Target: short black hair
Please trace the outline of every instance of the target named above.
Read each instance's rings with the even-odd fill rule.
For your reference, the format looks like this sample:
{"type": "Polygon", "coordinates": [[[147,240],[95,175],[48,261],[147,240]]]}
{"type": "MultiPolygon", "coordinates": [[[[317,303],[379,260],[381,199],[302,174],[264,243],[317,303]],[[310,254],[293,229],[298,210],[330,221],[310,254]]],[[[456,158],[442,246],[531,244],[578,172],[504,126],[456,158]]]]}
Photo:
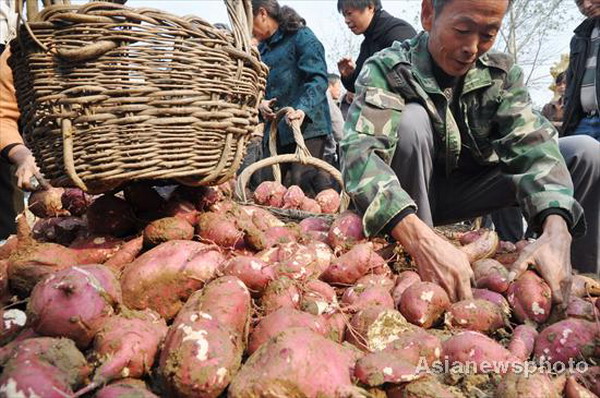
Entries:
{"type": "Polygon", "coordinates": [[[379,11],[382,7],[381,0],[337,0],[337,9],[339,13],[343,13],[344,9],[357,9],[362,10],[366,8],[370,5],[374,5],[375,11],[379,11]]]}
{"type": "Polygon", "coordinates": [[[330,85],[341,80],[340,76],[338,74],[332,73],[328,73],[327,78],[329,86],[330,85]]]}
{"type": "Polygon", "coordinates": [[[557,85],[561,84],[565,81],[566,77],[566,73],[565,72],[561,72],[556,76],[555,80],[555,84],[557,85]]]}
{"type": "MultiPolygon", "coordinates": [[[[453,0],[432,0],[435,13],[437,17],[441,12],[445,6],[453,0]]],[[[510,8],[513,2],[513,0],[508,0],[509,2],[508,8],[510,8]]]]}

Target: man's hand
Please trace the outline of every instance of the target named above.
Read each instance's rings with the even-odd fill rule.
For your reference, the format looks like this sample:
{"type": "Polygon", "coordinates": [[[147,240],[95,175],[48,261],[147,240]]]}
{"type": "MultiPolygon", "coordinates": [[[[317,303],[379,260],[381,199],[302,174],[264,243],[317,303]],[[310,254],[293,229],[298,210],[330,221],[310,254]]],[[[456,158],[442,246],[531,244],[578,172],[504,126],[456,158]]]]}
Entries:
{"type": "Polygon", "coordinates": [[[305,117],[305,115],[304,111],[300,110],[292,110],[286,113],[286,120],[288,124],[290,124],[294,121],[298,121],[298,124],[301,125],[305,117]]]}
{"type": "Polygon", "coordinates": [[[533,266],[547,283],[551,289],[553,302],[565,306],[568,304],[572,280],[572,268],[570,258],[570,251],[572,239],[565,220],[560,215],[550,215],[545,220],[543,226],[543,232],[537,240],[524,248],[519,257],[511,267],[510,279],[513,280],[517,278],[526,271],[529,265],[533,266]]]}
{"type": "Polygon", "coordinates": [[[274,99],[266,100],[262,100],[260,104],[259,105],[258,109],[264,119],[268,121],[272,120],[275,117],[275,113],[272,107],[273,107],[277,100],[277,98],[272,98],[274,99]]]}
{"type": "Polygon", "coordinates": [[[347,77],[353,74],[355,70],[355,65],[354,61],[350,58],[346,57],[338,61],[338,69],[342,77],[347,77]]]}
{"type": "Polygon", "coordinates": [[[435,283],[444,288],[452,302],[472,298],[471,283],[473,272],[466,254],[442,237],[438,235],[415,215],[411,214],[407,216],[392,229],[392,236],[403,246],[416,262],[419,274],[423,280],[435,283]]]}
{"type": "Polygon", "coordinates": [[[18,187],[24,190],[31,191],[38,189],[42,184],[45,188],[48,184],[42,176],[31,152],[25,145],[17,145],[9,151],[8,158],[11,163],[16,166],[15,175],[17,179],[17,183],[18,187]],[[36,184],[37,181],[40,184],[36,184]]]}

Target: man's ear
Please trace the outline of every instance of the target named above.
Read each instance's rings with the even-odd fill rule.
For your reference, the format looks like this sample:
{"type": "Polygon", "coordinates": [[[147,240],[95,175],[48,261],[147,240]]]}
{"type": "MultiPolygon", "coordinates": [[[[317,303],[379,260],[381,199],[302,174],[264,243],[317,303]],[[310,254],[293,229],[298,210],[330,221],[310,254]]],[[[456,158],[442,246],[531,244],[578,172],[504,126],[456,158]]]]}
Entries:
{"type": "Polygon", "coordinates": [[[425,31],[430,32],[431,30],[434,18],[434,13],[433,0],[422,0],[421,13],[421,22],[422,26],[425,31]]]}

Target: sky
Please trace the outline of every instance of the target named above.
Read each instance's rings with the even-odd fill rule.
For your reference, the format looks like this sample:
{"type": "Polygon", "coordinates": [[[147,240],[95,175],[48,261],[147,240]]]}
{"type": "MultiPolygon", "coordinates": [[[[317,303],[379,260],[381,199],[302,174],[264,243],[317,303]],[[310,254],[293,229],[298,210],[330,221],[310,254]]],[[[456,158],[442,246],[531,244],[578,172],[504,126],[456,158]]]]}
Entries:
{"type": "MultiPolygon", "coordinates": [[[[348,47],[347,41],[352,39],[356,54],[346,54],[356,58],[359,44],[362,40],[362,36],[353,36],[346,27],[341,16],[336,9],[337,0],[278,0],[281,5],[289,5],[307,20],[307,24],[315,33],[324,45],[326,50],[332,53],[328,58],[329,72],[338,73],[333,57],[345,51],[341,47],[348,47]]],[[[146,7],[160,9],[181,16],[191,14],[201,17],[211,23],[222,22],[228,22],[224,1],[218,0],[128,0],[127,5],[131,7],[146,7]]],[[[417,31],[421,30],[419,16],[421,0],[382,0],[383,8],[391,14],[410,22],[417,31]]],[[[553,41],[552,48],[556,55],[555,59],[559,60],[560,54],[568,53],[570,38],[575,27],[581,22],[573,1],[572,6],[577,17],[573,18],[562,24],[560,33],[547,39],[553,41]]],[[[538,68],[537,73],[542,79],[540,83],[529,89],[535,105],[540,108],[552,98],[552,93],[548,88],[552,81],[549,71],[551,63],[538,68]]],[[[74,3],[81,3],[81,0],[75,0],[74,3]]]]}

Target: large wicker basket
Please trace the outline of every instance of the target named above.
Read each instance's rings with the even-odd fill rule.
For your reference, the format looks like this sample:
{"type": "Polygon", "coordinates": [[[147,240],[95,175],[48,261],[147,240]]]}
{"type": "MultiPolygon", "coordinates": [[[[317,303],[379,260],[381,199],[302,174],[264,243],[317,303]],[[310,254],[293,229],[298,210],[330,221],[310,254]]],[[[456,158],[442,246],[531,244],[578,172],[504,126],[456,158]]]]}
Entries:
{"type": "Polygon", "coordinates": [[[55,186],[77,186],[91,193],[105,192],[133,180],[174,180],[189,185],[216,184],[230,179],[238,168],[244,155],[246,143],[257,122],[257,108],[264,92],[267,70],[250,44],[252,17],[250,0],[225,0],[233,32],[218,29],[198,17],[179,17],[154,9],[135,9],[108,2],[92,2],[82,5],[49,5],[37,17],[21,26],[17,39],[13,42],[10,62],[14,75],[24,136],[45,176],[55,186]]]}

